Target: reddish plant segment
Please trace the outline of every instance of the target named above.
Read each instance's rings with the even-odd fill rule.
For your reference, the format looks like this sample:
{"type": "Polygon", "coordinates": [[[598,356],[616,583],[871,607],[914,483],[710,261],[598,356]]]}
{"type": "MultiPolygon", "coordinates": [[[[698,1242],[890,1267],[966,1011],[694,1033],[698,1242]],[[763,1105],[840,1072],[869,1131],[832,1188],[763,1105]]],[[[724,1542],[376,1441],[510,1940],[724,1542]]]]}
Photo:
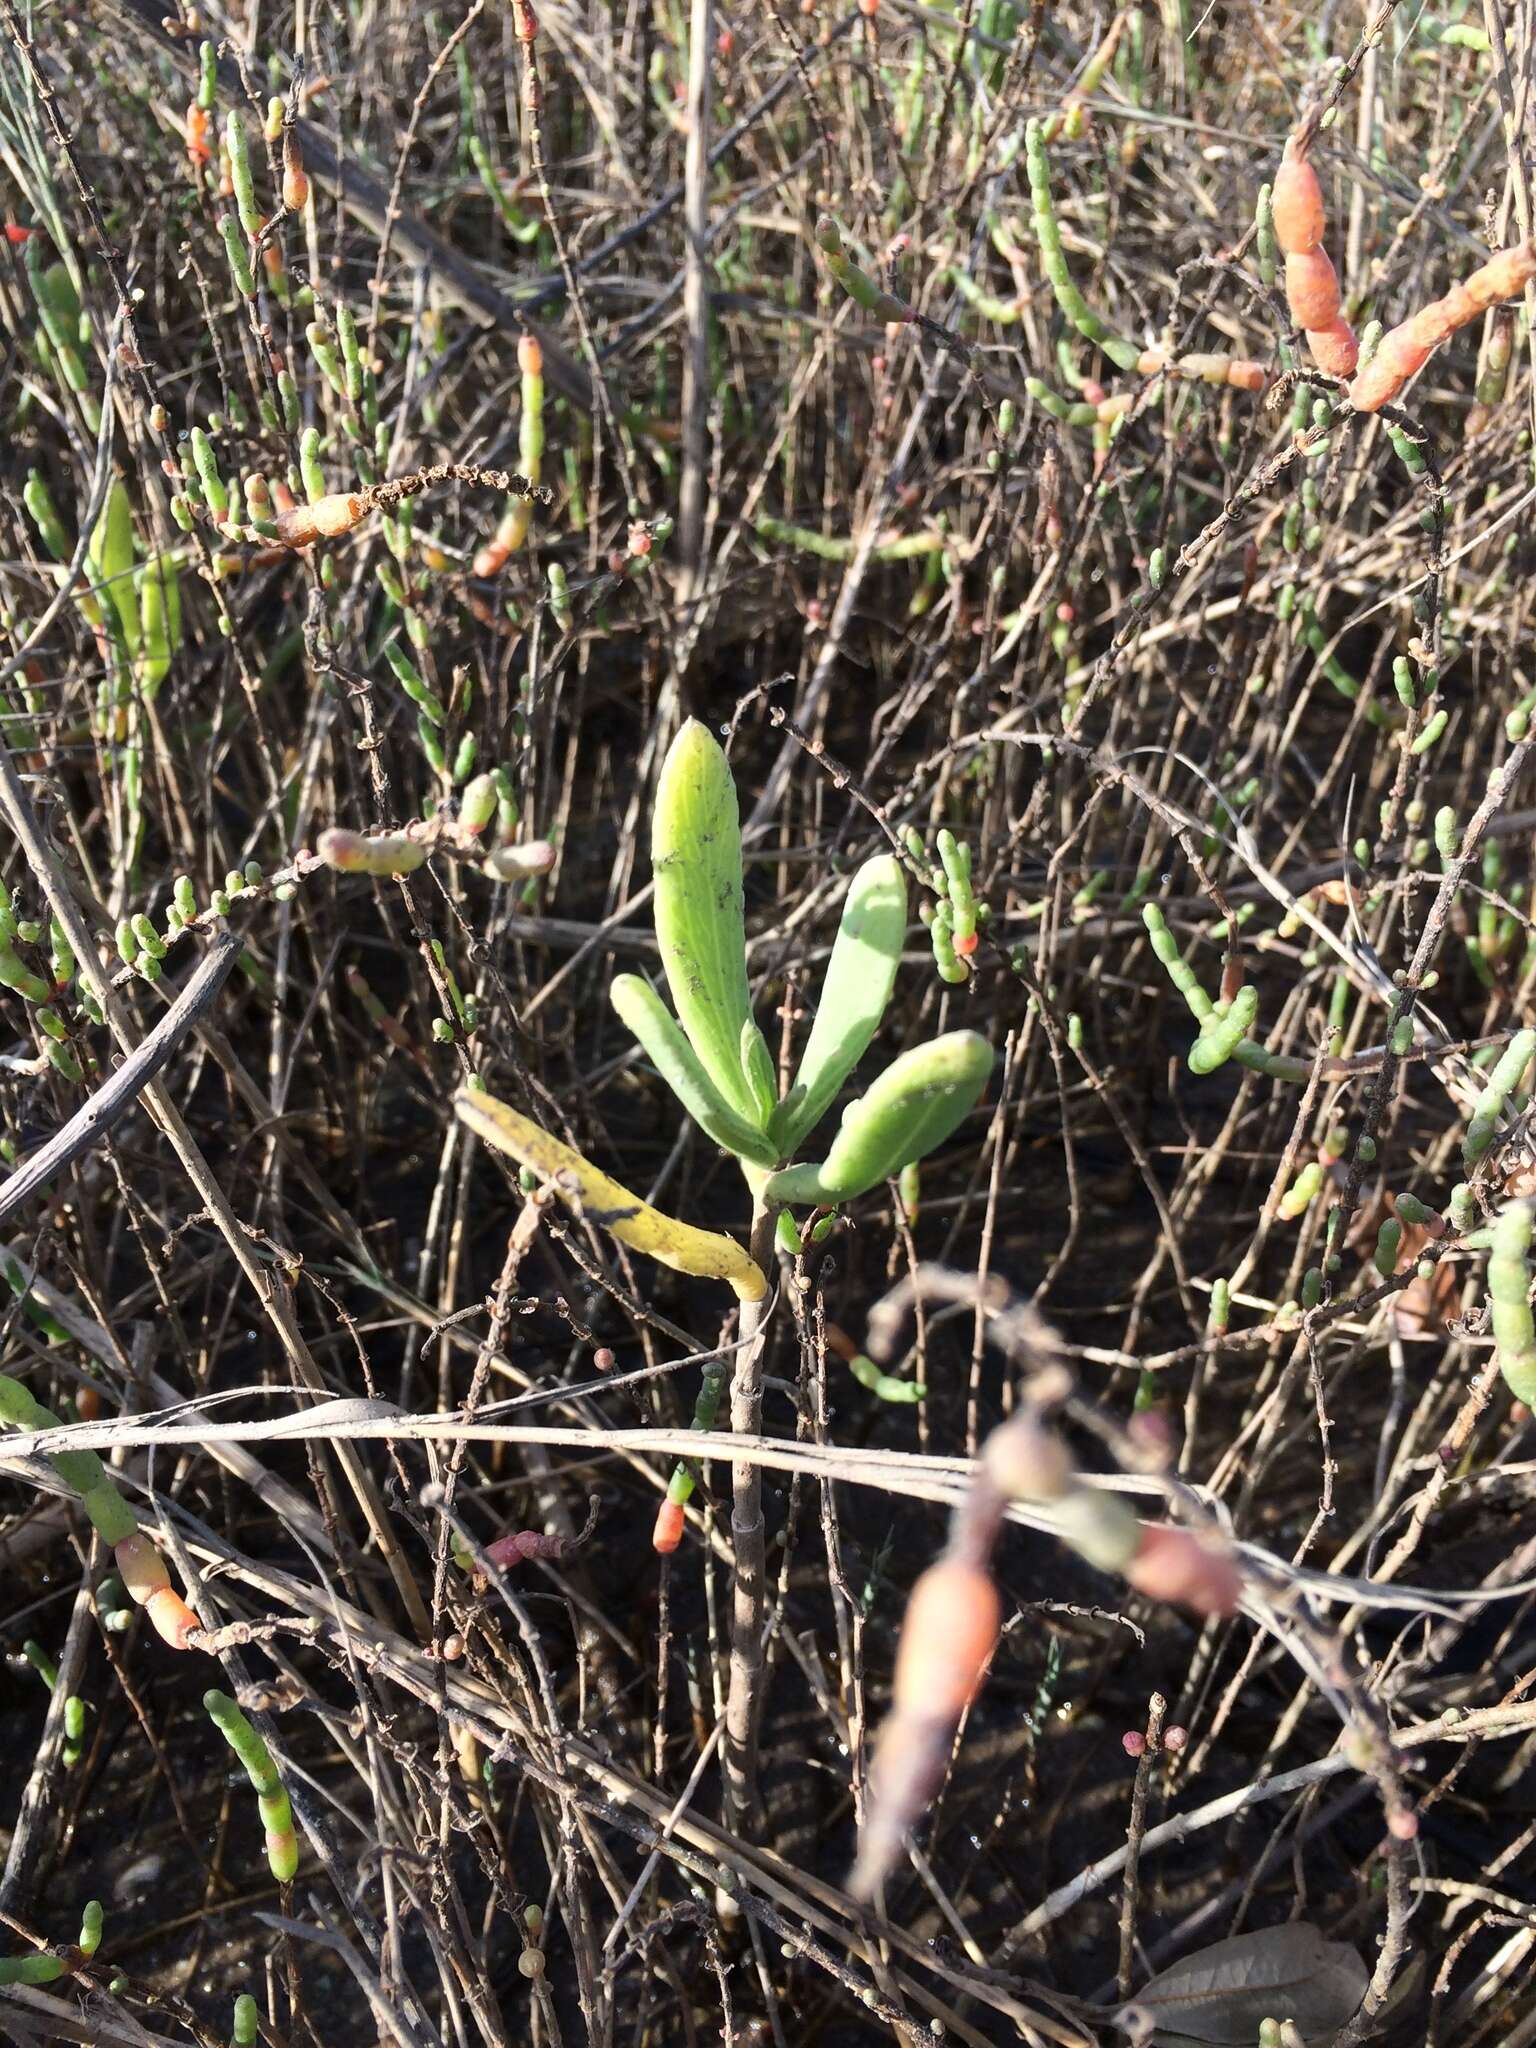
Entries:
{"type": "MultiPolygon", "coordinates": [[[[1153,347],[1141,351],[1135,367],[1142,375],[1167,374],[1186,381],[1198,381],[1258,393],[1266,387],[1267,375],[1262,365],[1251,360],[1214,353],[1192,353],[1173,358],[1165,348],[1153,347]]],[[[1085,386],[1085,399],[1090,394],[1085,386]]]]}
{"type": "Polygon", "coordinates": [[[140,1530],[114,1544],[114,1562],[131,1600],[144,1608],[157,1634],[170,1646],[179,1650],[188,1648],[190,1635],[202,1627],[196,1615],[172,1584],[169,1570],[155,1545],[140,1530]]]}
{"type": "Polygon", "coordinates": [[[665,1496],[658,1508],[652,1532],[652,1548],[658,1555],[673,1555],[680,1546],[685,1527],[685,1506],[665,1496]]]}
{"type": "Polygon", "coordinates": [[[1002,1605],[987,1563],[1010,1499],[1050,1503],[1057,1534],[1094,1568],[1119,1574],[1146,1598],[1180,1604],[1206,1619],[1234,1614],[1243,1588],[1239,1557],[1219,1536],[1184,1527],[1140,1524],[1128,1503],[1110,1491],[1087,1485],[1076,1473],[1070,1449],[1040,1410],[1024,1407],[989,1437],[982,1453],[982,1475],[958,1510],[949,1551],[917,1580],[910,1596],[895,1656],[891,1712],[880,1731],[871,1768],[871,1794],[851,1886],[856,1896],[869,1898],[879,1885],[943,1776],[957,1726],[981,1685],[1001,1635],[1002,1605]]]}
{"type": "Polygon", "coordinates": [[[530,1559],[554,1564],[568,1559],[589,1540],[596,1526],[598,1510],[597,1498],[592,1497],[586,1522],[580,1530],[571,1535],[528,1529],[510,1531],[485,1546],[484,1555],[489,1564],[497,1570],[508,1570],[530,1559]]]}
{"type": "Polygon", "coordinates": [[[186,153],[189,161],[196,169],[206,165],[211,159],[209,114],[194,101],[188,107],[185,120],[186,153]]]}
{"type": "Polygon", "coordinates": [[[290,127],[285,131],[283,139],[283,173],[281,190],[284,206],[294,212],[301,212],[309,200],[310,187],[297,135],[290,127]]]}
{"type": "Polygon", "coordinates": [[[1321,248],[1325,231],[1325,209],[1319,178],[1306,156],[1293,154],[1290,145],[1273,182],[1271,205],[1275,236],[1281,250],[1286,256],[1310,252],[1321,248]]]}
{"type": "Polygon", "coordinates": [[[1353,375],[1358,362],[1359,346],[1355,332],[1347,320],[1340,315],[1325,327],[1308,331],[1306,337],[1309,348],[1318,367],[1327,374],[1341,378],[1353,375]]]}
{"type": "Polygon", "coordinates": [[[279,513],[276,522],[278,540],[287,547],[296,549],[310,546],[322,538],[335,538],[347,533],[357,526],[367,514],[370,503],[364,494],[338,493],[322,497],[313,503],[279,513]]]}
{"type": "Polygon", "coordinates": [[[1274,182],[1270,206],[1276,240],[1285,258],[1285,281],[1288,306],[1293,322],[1305,331],[1308,348],[1321,371],[1342,378],[1353,375],[1358,359],[1358,343],[1351,325],[1340,313],[1340,291],[1336,272],[1322,245],[1326,227],[1326,214],[1320,181],[1305,153],[1297,149],[1292,137],[1274,182]]]}
{"type": "Polygon", "coordinates": [[[950,1554],[928,1569],[913,1586],[899,1639],[893,1682],[892,1708],[879,1733],[871,1766],[871,1804],[861,1836],[859,1859],[849,1885],[856,1897],[869,1897],[894,1858],[904,1833],[913,1825],[941,1781],[956,1726],[980,1686],[1001,1632],[1001,1602],[989,1572],[979,1564],[950,1554]]]}
{"type": "Polygon", "coordinates": [[[1241,1572],[1234,1554],[1216,1546],[1189,1529],[1160,1525],[1143,1527],[1137,1553],[1124,1570],[1128,1583],[1145,1597],[1186,1606],[1203,1617],[1228,1617],[1235,1611],[1241,1591],[1241,1572]]]}
{"type": "Polygon", "coordinates": [[[1285,277],[1288,306],[1295,324],[1307,331],[1329,329],[1340,314],[1340,288],[1334,266],[1324,250],[1288,253],[1285,264],[1285,277]]]}
{"type": "Polygon", "coordinates": [[[198,1617],[174,1588],[166,1587],[154,1592],[145,1604],[146,1612],[157,1634],[173,1649],[184,1650],[191,1646],[189,1638],[202,1627],[198,1617]]]}
{"type": "Polygon", "coordinates": [[[984,1568],[959,1559],[942,1559],[922,1574],[911,1591],[897,1654],[893,1683],[894,1712],[954,1723],[975,1695],[995,1648],[1001,1624],[1001,1604],[993,1579],[984,1568]]]}
{"type": "Polygon", "coordinates": [[[1536,242],[1535,238],[1496,253],[1465,280],[1388,332],[1370,361],[1351,384],[1349,396],[1357,411],[1373,412],[1399,395],[1436,347],[1496,305],[1519,295],[1536,275],[1536,242]]]}
{"type": "Polygon", "coordinates": [[[527,1560],[559,1561],[566,1557],[573,1546],[573,1541],[560,1535],[531,1530],[519,1530],[502,1536],[486,1547],[485,1556],[497,1569],[507,1569],[527,1560]]]}

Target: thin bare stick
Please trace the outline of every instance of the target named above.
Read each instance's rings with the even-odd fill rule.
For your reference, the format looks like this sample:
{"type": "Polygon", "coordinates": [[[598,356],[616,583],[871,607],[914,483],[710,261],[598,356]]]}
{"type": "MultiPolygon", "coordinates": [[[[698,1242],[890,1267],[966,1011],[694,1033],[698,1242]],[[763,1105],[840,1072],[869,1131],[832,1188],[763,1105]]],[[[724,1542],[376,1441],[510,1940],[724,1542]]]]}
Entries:
{"type": "MultiPolygon", "coordinates": [[[[732,1628],[723,1756],[728,1809],[739,1826],[755,1807],[766,1585],[766,1541],[761,1499],[761,1468],[755,1459],[732,1458],[732,1539],[735,1561],[732,1585],[732,1628]]],[[[760,1302],[742,1302],[739,1314],[739,1340],[731,1387],[731,1423],[734,1436],[756,1436],[760,1429],[763,1371],[768,1320],[775,1296],[771,1292],[760,1302]]],[[[762,1271],[773,1272],[776,1209],[759,1199],[755,1201],[749,1250],[762,1271]]]]}
{"type": "Polygon", "coordinates": [[[68,1122],[0,1185],[0,1223],[107,1135],[167,1064],[213,1003],[243,945],[242,937],[226,928],[219,930],[185,986],[146,1037],[68,1122]]]}

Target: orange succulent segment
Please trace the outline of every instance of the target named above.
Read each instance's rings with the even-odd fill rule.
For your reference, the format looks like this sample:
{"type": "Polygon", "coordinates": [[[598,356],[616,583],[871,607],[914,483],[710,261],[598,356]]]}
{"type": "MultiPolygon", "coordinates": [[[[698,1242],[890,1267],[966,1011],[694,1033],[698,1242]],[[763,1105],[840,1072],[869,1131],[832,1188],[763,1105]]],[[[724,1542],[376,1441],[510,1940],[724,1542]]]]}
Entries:
{"type": "Polygon", "coordinates": [[[336,537],[351,531],[366,515],[369,503],[361,494],[339,493],[325,496],[308,505],[279,513],[276,523],[278,540],[289,548],[307,547],[319,539],[336,537]]]}
{"type": "Polygon", "coordinates": [[[136,1530],[113,1544],[114,1564],[132,1601],[144,1609],[157,1634],[172,1647],[179,1650],[189,1647],[189,1637],[202,1627],[197,1616],[172,1584],[168,1567],[155,1545],[142,1530],[136,1530]]]}
{"type": "Polygon", "coordinates": [[[1371,412],[1398,395],[1409,381],[1423,367],[1431,351],[1429,345],[1418,341],[1412,331],[1412,323],[1406,323],[1388,332],[1370,362],[1357,376],[1350,388],[1350,400],[1357,410],[1371,412]]]}
{"type": "Polygon", "coordinates": [[[1348,394],[1357,411],[1373,412],[1397,396],[1440,343],[1503,300],[1519,295],[1536,276],[1536,243],[1536,238],[1497,253],[1467,279],[1386,334],[1370,364],[1358,375],[1348,394]]]}
{"type": "Polygon", "coordinates": [[[209,162],[211,154],[209,139],[210,126],[208,113],[193,101],[188,107],[185,122],[186,152],[189,162],[198,169],[209,162]]]}
{"type": "Polygon", "coordinates": [[[893,1679],[893,1710],[948,1722],[956,1721],[976,1693],[997,1641],[1001,1623],[1000,1599],[990,1574],[979,1566],[945,1558],[924,1572],[913,1587],[903,1624],[893,1679]]]}
{"type": "Polygon", "coordinates": [[[1339,315],[1340,291],[1334,267],[1324,250],[1316,250],[1292,253],[1286,256],[1285,279],[1289,310],[1296,325],[1306,330],[1328,330],[1339,315]]]}
{"type": "Polygon", "coordinates": [[[1352,377],[1358,362],[1359,348],[1355,332],[1347,320],[1340,315],[1326,327],[1307,331],[1306,339],[1315,362],[1325,373],[1341,378],[1352,377]]]}
{"type": "Polygon", "coordinates": [[[1234,1553],[1207,1541],[1191,1529],[1166,1526],[1145,1526],[1136,1555],[1124,1571],[1128,1582],[1147,1598],[1179,1603],[1204,1616],[1231,1616],[1241,1595],[1241,1572],[1234,1553]]]}
{"type": "Polygon", "coordinates": [[[658,1508],[653,1529],[652,1548],[660,1555],[672,1555],[679,1548],[684,1531],[685,1513],[684,1506],[665,1497],[658,1508]]]}
{"type": "Polygon", "coordinates": [[[979,1564],[947,1556],[927,1570],[914,1585],[903,1623],[894,1672],[892,1710],[881,1729],[871,1763],[871,1802],[861,1831],[859,1857],[849,1883],[855,1897],[868,1898],[891,1865],[903,1836],[918,1820],[943,1778],[956,1723],[978,1690],[1000,1634],[1001,1602],[989,1572],[979,1564]]]}
{"type": "Polygon", "coordinates": [[[1322,192],[1316,172],[1305,158],[1287,154],[1276,175],[1272,190],[1272,215],[1275,235],[1282,253],[1288,255],[1309,253],[1320,248],[1324,238],[1325,214],[1322,192]]]}
{"type": "Polygon", "coordinates": [[[147,1614],[157,1634],[170,1646],[179,1650],[187,1648],[190,1635],[200,1629],[201,1623],[179,1593],[168,1587],[155,1591],[145,1604],[147,1614]]]}
{"type": "Polygon", "coordinates": [[[310,187],[297,137],[291,128],[284,132],[282,195],[284,205],[291,211],[301,212],[309,199],[310,187]]]}
{"type": "Polygon", "coordinates": [[[1497,253],[1467,279],[1463,288],[1478,312],[1485,311],[1494,304],[1518,296],[1536,275],[1536,238],[1497,253]]]}
{"type": "Polygon", "coordinates": [[[146,1605],[154,1594],[171,1586],[170,1573],[157,1548],[143,1532],[136,1532],[114,1545],[114,1560],[125,1587],[136,1604],[146,1605]]]}
{"type": "Polygon", "coordinates": [[[532,506],[530,499],[518,497],[511,500],[499,523],[491,540],[484,544],[474,557],[472,572],[477,578],[490,578],[497,574],[510,556],[522,546],[530,526],[532,506]]]}
{"type": "MultiPolygon", "coordinates": [[[[1168,374],[1187,381],[1198,381],[1256,392],[1264,390],[1267,377],[1262,365],[1249,360],[1220,354],[1192,353],[1173,359],[1163,347],[1151,347],[1141,351],[1134,366],[1141,375],[1168,374]]],[[[1104,417],[1103,403],[1100,407],[1100,416],[1104,417]]]]}
{"type": "Polygon", "coordinates": [[[1483,309],[1463,286],[1454,284],[1444,297],[1431,302],[1416,313],[1408,324],[1416,342],[1430,349],[1437,347],[1463,326],[1469,324],[1483,309]]]}

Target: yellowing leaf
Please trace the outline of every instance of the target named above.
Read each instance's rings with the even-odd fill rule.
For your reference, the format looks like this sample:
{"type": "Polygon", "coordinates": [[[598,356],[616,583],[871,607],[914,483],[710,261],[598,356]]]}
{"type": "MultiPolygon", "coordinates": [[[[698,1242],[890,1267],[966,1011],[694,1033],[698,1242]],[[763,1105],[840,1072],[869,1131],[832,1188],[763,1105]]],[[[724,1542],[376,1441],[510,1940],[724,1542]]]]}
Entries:
{"type": "Polygon", "coordinates": [[[725,1234],[700,1230],[660,1212],[505,1103],[481,1091],[465,1089],[453,1101],[458,1119],[483,1141],[553,1183],[558,1193],[589,1220],[601,1224],[623,1243],[677,1271],[728,1282],[742,1301],[760,1301],[767,1292],[767,1279],[742,1246],[725,1234]]]}

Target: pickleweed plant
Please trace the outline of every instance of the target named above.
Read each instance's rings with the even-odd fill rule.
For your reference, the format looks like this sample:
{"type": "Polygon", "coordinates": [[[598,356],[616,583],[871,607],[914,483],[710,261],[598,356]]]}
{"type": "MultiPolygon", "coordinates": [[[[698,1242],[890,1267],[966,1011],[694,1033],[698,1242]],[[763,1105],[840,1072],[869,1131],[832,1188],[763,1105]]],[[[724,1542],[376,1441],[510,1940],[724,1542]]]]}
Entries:
{"type": "MultiPolygon", "coordinates": [[[[169,1571],[154,1544],[141,1530],[138,1519],[108,1468],[93,1450],[63,1450],[47,1460],[59,1482],[78,1498],[94,1530],[112,1550],[116,1567],[133,1603],[144,1608],[157,1634],[172,1648],[185,1649],[200,1626],[198,1617],[172,1585],[169,1571]]],[[[60,1418],[36,1399],[20,1381],[0,1373],[0,1422],[24,1431],[52,1430],[61,1426],[60,1418]]]]}
{"type": "Polygon", "coordinates": [[[0,1986],[18,1985],[41,1986],[72,1975],[94,1956],[100,1944],[103,1928],[103,1911],[99,1902],[92,1900],[83,1908],[80,1934],[76,1943],[59,1951],[39,1950],[23,1956],[0,1958],[0,1986]]]}
{"type": "Polygon", "coordinates": [[[289,1798],[266,1741],[231,1697],[212,1688],[203,1695],[203,1706],[237,1757],[258,1796],[258,1809],[264,1831],[268,1864],[273,1876],[281,1883],[290,1883],[297,1872],[298,1845],[289,1798]]]}

